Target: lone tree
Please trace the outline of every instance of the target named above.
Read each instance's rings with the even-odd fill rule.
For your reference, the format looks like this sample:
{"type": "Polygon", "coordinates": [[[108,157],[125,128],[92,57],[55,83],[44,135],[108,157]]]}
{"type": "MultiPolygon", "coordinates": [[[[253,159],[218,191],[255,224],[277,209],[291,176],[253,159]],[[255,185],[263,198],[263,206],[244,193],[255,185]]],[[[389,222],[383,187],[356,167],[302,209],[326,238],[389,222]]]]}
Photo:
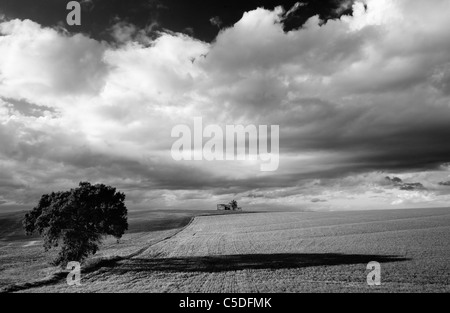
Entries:
{"type": "Polygon", "coordinates": [[[103,236],[112,235],[119,240],[128,228],[127,215],[127,209],[124,203],[125,199],[125,194],[117,192],[115,188],[101,184],[93,185],[87,182],[81,182],[78,187],[69,191],[46,194],[41,197],[38,205],[25,215],[23,223],[27,236],[37,232],[44,238],[44,247],[46,251],[54,247],[62,246],[59,253],[53,264],[62,266],[71,261],[83,261],[91,254],[95,254],[98,250],[103,236]]]}
{"type": "Polygon", "coordinates": [[[229,204],[232,210],[236,210],[238,206],[237,202],[236,200],[232,200],[229,204]]]}

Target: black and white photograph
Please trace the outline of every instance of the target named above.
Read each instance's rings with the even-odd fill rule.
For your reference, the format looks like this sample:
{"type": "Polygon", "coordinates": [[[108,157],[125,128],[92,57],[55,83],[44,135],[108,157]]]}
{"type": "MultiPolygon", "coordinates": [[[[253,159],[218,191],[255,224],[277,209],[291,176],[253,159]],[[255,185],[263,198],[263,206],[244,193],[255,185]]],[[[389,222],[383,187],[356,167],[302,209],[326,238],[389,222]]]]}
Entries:
{"type": "Polygon", "coordinates": [[[276,294],[328,293],[450,293],[450,0],[79,0],[0,0],[0,293],[119,293],[168,294],[172,307],[202,312],[223,309],[277,309],[276,294]]]}

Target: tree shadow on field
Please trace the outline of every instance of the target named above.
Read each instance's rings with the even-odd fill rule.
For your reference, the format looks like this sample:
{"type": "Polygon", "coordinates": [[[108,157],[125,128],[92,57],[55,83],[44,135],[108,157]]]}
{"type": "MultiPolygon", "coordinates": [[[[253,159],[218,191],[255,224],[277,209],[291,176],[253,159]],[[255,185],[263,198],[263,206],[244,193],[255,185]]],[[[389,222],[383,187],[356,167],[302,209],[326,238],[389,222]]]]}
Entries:
{"type": "Polygon", "coordinates": [[[381,263],[406,261],[410,259],[402,257],[387,255],[369,255],[347,254],[334,254],[329,253],[325,254],[257,254],[235,255],[210,256],[192,257],[166,258],[133,258],[116,263],[102,264],[102,267],[111,267],[111,271],[120,274],[128,272],[162,271],[175,272],[213,272],[232,271],[248,269],[280,269],[299,268],[317,266],[350,265],[351,264],[366,264],[372,261],[381,263]]]}

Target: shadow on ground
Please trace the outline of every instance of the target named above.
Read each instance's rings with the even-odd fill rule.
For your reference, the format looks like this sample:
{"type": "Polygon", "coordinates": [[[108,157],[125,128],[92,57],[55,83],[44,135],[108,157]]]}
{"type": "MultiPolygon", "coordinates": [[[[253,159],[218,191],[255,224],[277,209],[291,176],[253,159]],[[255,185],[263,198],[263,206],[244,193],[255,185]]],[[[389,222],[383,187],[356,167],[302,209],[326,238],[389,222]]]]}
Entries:
{"type": "Polygon", "coordinates": [[[110,262],[101,264],[101,267],[110,267],[111,271],[118,274],[133,271],[137,272],[154,271],[195,272],[211,272],[232,271],[248,269],[280,269],[299,268],[315,266],[326,266],[352,264],[366,264],[372,261],[376,261],[380,263],[397,262],[406,261],[410,259],[402,257],[386,255],[369,255],[347,254],[249,254],[247,255],[230,255],[216,256],[194,257],[170,258],[155,258],[151,259],[143,258],[133,258],[119,262],[110,262]]]}
{"type": "MultiPolygon", "coordinates": [[[[329,254],[254,254],[193,257],[171,258],[139,258],[133,257],[125,259],[119,257],[107,260],[103,260],[83,270],[83,273],[93,272],[97,270],[107,271],[113,274],[123,274],[131,272],[153,272],[157,271],[168,272],[213,272],[234,271],[248,269],[282,269],[299,268],[317,266],[325,266],[359,264],[366,264],[372,261],[376,261],[380,263],[398,262],[411,260],[403,257],[388,255],[369,255],[347,254],[329,254]]],[[[56,284],[66,278],[68,272],[61,272],[54,275],[49,279],[20,285],[14,285],[1,289],[0,293],[5,292],[13,292],[36,287],[56,284]]]]}

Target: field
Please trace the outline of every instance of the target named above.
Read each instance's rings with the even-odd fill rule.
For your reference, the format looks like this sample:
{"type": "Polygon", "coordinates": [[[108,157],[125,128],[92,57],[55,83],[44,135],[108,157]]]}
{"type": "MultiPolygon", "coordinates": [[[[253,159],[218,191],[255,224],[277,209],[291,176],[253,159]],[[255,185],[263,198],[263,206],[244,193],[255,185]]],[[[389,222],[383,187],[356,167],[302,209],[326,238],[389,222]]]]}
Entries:
{"type": "Polygon", "coordinates": [[[43,266],[46,255],[42,256],[41,248],[35,240],[21,241],[17,234],[9,232],[13,239],[4,239],[1,247],[0,270],[0,280],[4,287],[13,283],[22,283],[21,287],[8,291],[31,292],[450,292],[450,209],[437,209],[397,210],[342,212],[268,212],[262,213],[202,216],[199,212],[139,213],[130,216],[131,232],[118,244],[113,241],[108,241],[95,261],[82,271],[82,287],[67,286],[64,274],[33,284],[24,285],[24,281],[31,281],[30,271],[39,270],[41,279],[56,269],[43,266]],[[381,286],[368,286],[366,280],[369,271],[365,267],[371,260],[381,263],[381,286]]]}
{"type": "MultiPolygon", "coordinates": [[[[26,212],[17,212],[15,213],[4,213],[0,215],[0,292],[16,284],[20,289],[31,287],[28,283],[33,282],[32,286],[58,281],[61,276],[61,270],[50,265],[57,252],[53,251],[45,252],[42,247],[42,240],[37,236],[29,237],[25,235],[20,222],[26,212]]],[[[216,211],[209,212],[192,210],[188,211],[166,210],[160,211],[130,212],[128,218],[129,230],[122,238],[118,245],[114,238],[107,238],[98,253],[88,261],[87,266],[91,267],[103,260],[108,260],[120,258],[127,258],[145,249],[150,245],[169,237],[179,231],[190,222],[193,217],[205,214],[221,214],[216,211]]]]}

